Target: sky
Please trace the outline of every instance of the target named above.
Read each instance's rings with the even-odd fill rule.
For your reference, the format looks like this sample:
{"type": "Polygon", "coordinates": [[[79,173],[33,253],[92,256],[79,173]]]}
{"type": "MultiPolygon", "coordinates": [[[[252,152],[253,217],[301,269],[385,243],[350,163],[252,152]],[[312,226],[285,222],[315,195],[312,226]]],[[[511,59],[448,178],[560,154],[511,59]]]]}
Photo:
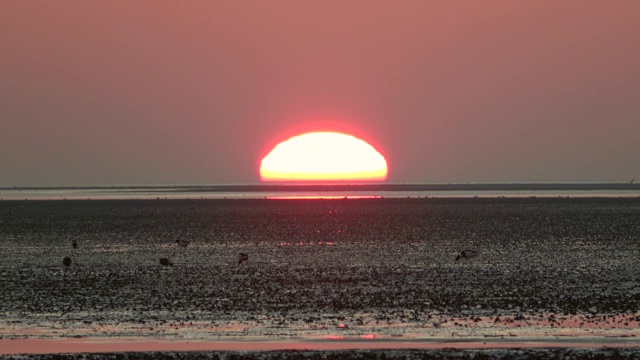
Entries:
{"type": "Polygon", "coordinates": [[[384,155],[389,167],[388,183],[556,182],[627,182],[640,175],[640,1],[329,1],[90,1],[4,0],[0,2],[0,186],[62,186],[136,184],[258,184],[260,161],[279,141],[306,131],[332,130],[350,133],[368,142],[384,155]]]}

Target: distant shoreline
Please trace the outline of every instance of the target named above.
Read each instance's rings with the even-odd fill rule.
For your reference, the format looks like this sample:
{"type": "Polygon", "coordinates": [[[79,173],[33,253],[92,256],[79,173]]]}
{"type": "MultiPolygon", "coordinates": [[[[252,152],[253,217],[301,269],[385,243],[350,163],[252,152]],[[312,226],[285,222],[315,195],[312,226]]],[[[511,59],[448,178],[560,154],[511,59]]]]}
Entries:
{"type": "Polygon", "coordinates": [[[640,190],[640,183],[629,183],[491,183],[417,184],[333,184],[329,185],[315,184],[261,184],[239,185],[166,185],[154,186],[150,185],[136,186],[65,186],[43,187],[0,187],[0,190],[28,190],[32,191],[43,190],[108,190],[135,191],[142,190],[150,192],[212,192],[311,192],[360,191],[591,191],[614,190],[640,190]]]}

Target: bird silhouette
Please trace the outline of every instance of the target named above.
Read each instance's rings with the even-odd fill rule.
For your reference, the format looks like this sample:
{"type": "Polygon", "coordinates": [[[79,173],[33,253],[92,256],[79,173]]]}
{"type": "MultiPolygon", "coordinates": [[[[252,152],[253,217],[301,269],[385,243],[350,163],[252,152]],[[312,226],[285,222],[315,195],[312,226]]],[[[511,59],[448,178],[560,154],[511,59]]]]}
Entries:
{"type": "Polygon", "coordinates": [[[72,241],[72,245],[73,249],[77,249],[78,245],[77,241],[73,240],[75,241],[72,241]]]}
{"type": "Polygon", "coordinates": [[[69,267],[70,267],[72,263],[72,259],[68,256],[63,259],[63,265],[68,268],[69,267]]]}
{"type": "Polygon", "coordinates": [[[173,266],[173,263],[167,258],[160,258],[160,264],[164,266],[173,266]]]}
{"type": "Polygon", "coordinates": [[[248,254],[242,253],[241,251],[238,256],[238,264],[242,264],[244,262],[248,261],[248,254]]]}

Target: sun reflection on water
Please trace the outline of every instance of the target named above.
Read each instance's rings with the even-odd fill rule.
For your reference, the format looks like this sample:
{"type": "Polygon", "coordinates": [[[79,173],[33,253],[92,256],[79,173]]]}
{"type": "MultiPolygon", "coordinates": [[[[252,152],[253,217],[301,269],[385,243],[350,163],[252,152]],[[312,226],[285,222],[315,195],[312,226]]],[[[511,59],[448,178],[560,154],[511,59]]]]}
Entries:
{"type": "Polygon", "coordinates": [[[313,246],[317,245],[322,246],[330,246],[334,245],[334,242],[324,241],[321,241],[317,242],[280,242],[278,245],[282,247],[293,246],[313,246]]]}
{"type": "Polygon", "coordinates": [[[349,195],[345,196],[341,195],[285,195],[283,196],[267,196],[266,199],[279,199],[277,200],[284,199],[371,199],[378,198],[378,196],[368,195],[349,195]]]}

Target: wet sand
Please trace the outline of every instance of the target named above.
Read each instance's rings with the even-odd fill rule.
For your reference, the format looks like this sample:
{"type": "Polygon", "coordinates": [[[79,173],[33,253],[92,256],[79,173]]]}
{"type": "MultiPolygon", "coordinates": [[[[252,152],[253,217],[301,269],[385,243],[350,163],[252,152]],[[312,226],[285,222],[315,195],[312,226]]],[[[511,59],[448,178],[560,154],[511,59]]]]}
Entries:
{"type": "Polygon", "coordinates": [[[362,349],[478,349],[555,348],[586,349],[620,348],[638,356],[640,329],[640,200],[636,199],[386,199],[308,200],[0,201],[0,252],[4,254],[0,269],[0,354],[35,353],[162,351],[166,354],[190,350],[214,351],[319,350],[362,349]],[[482,252],[477,258],[454,262],[457,251],[468,247],[482,252]],[[249,253],[249,262],[237,265],[238,252],[249,253]],[[160,266],[160,257],[172,259],[173,267],[160,266]],[[74,262],[68,269],[61,262],[68,255],[74,262]],[[190,241],[184,249],[174,242],[182,238],[190,241]]]}
{"type": "Polygon", "coordinates": [[[569,339],[561,341],[554,339],[528,338],[530,339],[438,339],[414,341],[364,341],[360,340],[328,341],[297,340],[283,341],[248,340],[240,341],[151,341],[147,339],[117,339],[47,340],[34,339],[6,341],[2,342],[3,353],[12,354],[27,354],[38,355],[45,354],[134,353],[143,353],[162,352],[167,354],[174,353],[192,353],[196,352],[213,353],[243,352],[271,356],[282,356],[283,353],[293,351],[310,351],[318,353],[338,350],[356,352],[364,350],[377,350],[381,352],[409,350],[431,350],[455,349],[460,351],[502,349],[510,351],[524,349],[579,349],[592,354],[613,349],[639,355],[638,342],[620,339],[611,341],[607,339],[597,338],[569,339]]]}

